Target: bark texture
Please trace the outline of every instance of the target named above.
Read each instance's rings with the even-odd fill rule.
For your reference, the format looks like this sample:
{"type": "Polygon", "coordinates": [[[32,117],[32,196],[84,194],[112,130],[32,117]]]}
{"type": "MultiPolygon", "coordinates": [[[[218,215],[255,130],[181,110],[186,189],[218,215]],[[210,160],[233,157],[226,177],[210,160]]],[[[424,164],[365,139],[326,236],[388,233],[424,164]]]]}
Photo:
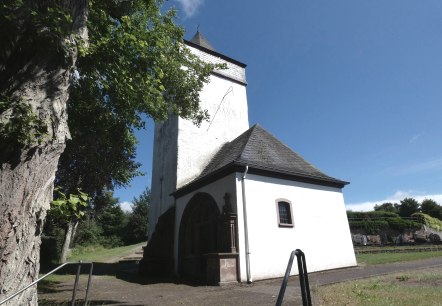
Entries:
{"type": "MultiPolygon", "coordinates": [[[[2,50],[0,67],[0,89],[9,97],[17,98],[31,106],[34,112],[47,126],[47,135],[41,143],[24,148],[3,150],[9,154],[0,154],[0,301],[9,296],[33,281],[38,277],[39,270],[40,236],[47,210],[52,199],[54,178],[59,157],[64,149],[66,139],[69,135],[67,120],[66,106],[71,75],[76,61],[76,50],[72,35],[60,38],[58,45],[40,43],[39,36],[34,34],[44,30],[26,20],[18,20],[15,32],[8,43],[7,49],[2,50]]],[[[86,37],[87,0],[67,0],[62,2],[62,7],[73,15],[72,31],[86,37]]],[[[38,300],[35,286],[10,301],[5,305],[36,305],[38,300]]],[[[48,5],[47,1],[30,1],[31,5],[48,5]]]]}

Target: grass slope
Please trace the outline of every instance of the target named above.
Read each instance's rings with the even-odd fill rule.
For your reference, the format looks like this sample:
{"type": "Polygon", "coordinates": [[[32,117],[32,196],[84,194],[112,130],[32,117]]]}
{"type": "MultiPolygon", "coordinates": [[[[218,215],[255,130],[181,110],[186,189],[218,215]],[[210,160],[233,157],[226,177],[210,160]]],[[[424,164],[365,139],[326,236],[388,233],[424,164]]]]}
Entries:
{"type": "Polygon", "coordinates": [[[101,262],[105,263],[116,262],[121,258],[126,257],[132,254],[136,251],[142,250],[142,246],[146,246],[146,242],[120,247],[108,249],[101,246],[90,246],[80,247],[72,250],[71,254],[68,259],[70,261],[80,261],[78,260],[86,261],[101,262]]]}
{"type": "Polygon", "coordinates": [[[403,272],[380,277],[376,277],[314,288],[313,293],[319,305],[396,305],[400,306],[433,305],[442,305],[442,267],[423,270],[418,273],[415,272],[411,273],[403,272]]]}

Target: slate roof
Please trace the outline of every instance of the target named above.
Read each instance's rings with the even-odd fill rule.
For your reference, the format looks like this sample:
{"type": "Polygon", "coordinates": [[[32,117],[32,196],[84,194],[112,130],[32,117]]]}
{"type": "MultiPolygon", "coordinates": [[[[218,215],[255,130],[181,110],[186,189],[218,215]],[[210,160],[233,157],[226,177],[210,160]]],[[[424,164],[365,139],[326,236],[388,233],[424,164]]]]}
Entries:
{"type": "Polygon", "coordinates": [[[196,33],[190,41],[195,44],[210,50],[212,51],[216,51],[212,45],[209,42],[201,33],[202,32],[197,31],[196,33]]]}
{"type": "Polygon", "coordinates": [[[249,167],[249,173],[256,173],[264,176],[279,177],[292,180],[342,188],[349,183],[332,177],[325,174],[304,159],[298,154],[260,126],[256,124],[232,141],[224,144],[197,178],[188,184],[178,190],[173,194],[178,194],[185,193],[207,181],[211,178],[215,178],[222,174],[226,174],[230,172],[238,171],[238,167],[249,167]]]}

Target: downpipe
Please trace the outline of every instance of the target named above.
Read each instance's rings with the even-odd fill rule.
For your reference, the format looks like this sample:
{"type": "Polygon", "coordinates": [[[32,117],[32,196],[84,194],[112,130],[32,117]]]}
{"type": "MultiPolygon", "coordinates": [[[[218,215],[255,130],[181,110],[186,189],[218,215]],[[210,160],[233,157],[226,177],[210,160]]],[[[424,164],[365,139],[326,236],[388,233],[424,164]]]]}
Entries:
{"type": "Polygon", "coordinates": [[[248,166],[246,165],[245,171],[244,171],[241,182],[242,182],[242,196],[243,204],[244,226],[245,243],[246,261],[246,267],[247,283],[251,283],[252,281],[250,266],[250,258],[249,241],[248,237],[247,210],[246,198],[245,187],[245,181],[247,174],[248,170],[248,166]]]}

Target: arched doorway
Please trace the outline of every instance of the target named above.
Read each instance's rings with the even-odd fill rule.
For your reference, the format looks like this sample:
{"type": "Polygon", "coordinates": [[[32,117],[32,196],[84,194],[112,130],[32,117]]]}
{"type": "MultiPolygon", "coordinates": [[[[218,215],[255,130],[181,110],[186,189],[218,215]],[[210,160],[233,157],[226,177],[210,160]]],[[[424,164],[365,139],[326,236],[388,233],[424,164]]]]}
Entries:
{"type": "Polygon", "coordinates": [[[208,193],[199,193],[192,197],[183,213],[180,226],[179,241],[179,271],[181,275],[203,280],[205,279],[207,270],[205,254],[218,252],[218,221],[220,213],[215,201],[208,193]]]}

